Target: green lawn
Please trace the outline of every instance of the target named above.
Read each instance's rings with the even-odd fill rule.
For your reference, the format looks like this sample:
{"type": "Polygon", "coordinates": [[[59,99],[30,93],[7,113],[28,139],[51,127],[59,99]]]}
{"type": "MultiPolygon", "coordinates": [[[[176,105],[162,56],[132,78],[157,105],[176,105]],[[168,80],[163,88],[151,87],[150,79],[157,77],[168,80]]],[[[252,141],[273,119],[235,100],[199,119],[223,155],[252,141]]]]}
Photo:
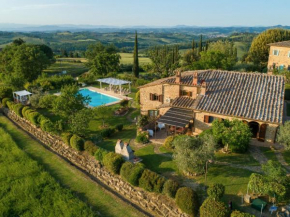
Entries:
{"type": "Polygon", "coordinates": [[[152,145],[147,145],[143,148],[139,149],[135,152],[135,155],[143,159],[142,163],[144,163],[148,169],[149,169],[158,173],[171,172],[178,172],[177,166],[176,165],[173,161],[171,157],[168,157],[160,155],[154,153],[154,146],[152,145]]]}
{"type": "Polygon", "coordinates": [[[62,62],[57,61],[57,62],[53,64],[48,68],[45,70],[43,71],[49,74],[58,74],[62,72],[63,71],[67,71],[67,74],[72,76],[75,77],[76,77],[82,74],[83,73],[88,71],[88,68],[83,64],[85,63],[64,62],[66,61],[62,62]]]}
{"type": "Polygon", "coordinates": [[[269,160],[278,161],[276,156],[274,152],[275,151],[273,151],[268,147],[259,147],[259,148],[262,152],[267,158],[269,160]]]}
{"type": "MultiPolygon", "coordinates": [[[[133,64],[133,53],[119,53],[121,57],[120,63],[123,64],[133,64]]],[[[146,57],[145,57],[141,54],[139,54],[139,64],[142,65],[146,64],[151,63],[151,62],[150,58],[146,57]]]]}
{"type": "Polygon", "coordinates": [[[4,116],[0,116],[0,124],[13,138],[22,150],[24,150],[31,158],[35,160],[58,181],[63,186],[70,188],[78,197],[92,206],[94,210],[96,210],[100,212],[102,216],[142,216],[142,214],[132,207],[104,190],[101,186],[98,185],[93,181],[81,172],[72,166],[68,163],[49,151],[34,140],[25,133],[17,128],[4,116]]]}
{"type": "Polygon", "coordinates": [[[171,150],[169,150],[163,146],[161,146],[160,148],[159,146],[159,151],[163,153],[169,154],[173,154],[173,151],[171,150]]]}
{"type": "Polygon", "coordinates": [[[251,155],[250,153],[241,154],[235,153],[226,154],[228,153],[221,153],[219,152],[215,154],[215,156],[217,161],[226,162],[234,164],[238,164],[252,166],[260,166],[259,162],[254,159],[251,155]]]}

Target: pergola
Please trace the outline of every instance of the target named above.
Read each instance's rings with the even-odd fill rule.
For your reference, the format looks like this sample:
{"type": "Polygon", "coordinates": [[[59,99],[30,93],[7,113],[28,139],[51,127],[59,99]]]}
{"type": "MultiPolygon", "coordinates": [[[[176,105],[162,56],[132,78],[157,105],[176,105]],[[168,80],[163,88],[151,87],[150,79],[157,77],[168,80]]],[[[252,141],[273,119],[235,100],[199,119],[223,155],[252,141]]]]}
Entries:
{"type": "Polygon", "coordinates": [[[131,82],[129,81],[113,78],[104,78],[102,79],[101,79],[96,80],[100,82],[100,88],[102,88],[102,83],[104,83],[109,84],[110,88],[110,92],[112,89],[112,85],[119,86],[120,90],[120,95],[122,94],[122,90],[121,85],[128,84],[129,84],[129,90],[131,93],[131,82]]]}
{"type": "Polygon", "coordinates": [[[15,102],[21,103],[23,104],[27,104],[29,100],[31,95],[33,94],[25,90],[21,90],[23,91],[19,91],[13,92],[13,97],[15,102]]]}

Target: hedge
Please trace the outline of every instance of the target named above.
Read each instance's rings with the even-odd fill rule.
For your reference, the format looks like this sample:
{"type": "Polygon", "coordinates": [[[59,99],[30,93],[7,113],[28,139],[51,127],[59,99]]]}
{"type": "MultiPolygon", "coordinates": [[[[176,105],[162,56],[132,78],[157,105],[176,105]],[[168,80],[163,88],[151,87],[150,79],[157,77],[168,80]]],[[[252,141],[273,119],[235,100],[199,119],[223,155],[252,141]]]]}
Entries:
{"type": "Polygon", "coordinates": [[[139,180],[139,187],[140,187],[150,192],[154,192],[161,193],[163,188],[163,186],[166,180],[165,178],[161,176],[154,172],[147,169],[145,169],[142,174],[141,178],[139,180]]]}
{"type": "Polygon", "coordinates": [[[121,177],[129,183],[134,186],[138,186],[139,184],[139,180],[145,168],[145,165],[141,163],[138,163],[134,164],[130,162],[125,162],[122,166],[120,172],[121,177]]]}
{"type": "Polygon", "coordinates": [[[95,153],[98,148],[92,141],[89,140],[85,142],[84,145],[84,150],[88,152],[90,155],[94,156],[95,153]]]}
{"type": "Polygon", "coordinates": [[[25,116],[25,112],[29,109],[31,108],[28,106],[24,106],[22,110],[22,117],[27,118],[25,116]]]}
{"type": "Polygon", "coordinates": [[[124,162],[122,155],[111,152],[110,152],[104,156],[103,161],[104,166],[110,171],[115,174],[119,174],[120,172],[121,167],[124,162]]]}
{"type": "Polygon", "coordinates": [[[163,189],[163,193],[169,197],[174,198],[175,198],[176,193],[179,187],[179,185],[176,181],[169,179],[165,182],[163,189]]]}
{"type": "Polygon", "coordinates": [[[41,115],[40,114],[38,121],[39,119],[40,128],[44,131],[48,132],[52,132],[54,131],[54,127],[52,122],[47,118],[41,115]]]}
{"type": "Polygon", "coordinates": [[[100,131],[100,135],[104,138],[109,138],[115,131],[115,129],[113,128],[107,128],[105,129],[104,129],[100,131]]]}
{"type": "Polygon", "coordinates": [[[209,217],[207,216],[216,217],[228,217],[229,215],[229,211],[225,204],[222,202],[209,197],[205,200],[200,208],[200,217],[209,217]]]}
{"type": "Polygon", "coordinates": [[[39,113],[36,111],[31,111],[33,112],[29,112],[27,115],[27,119],[33,124],[37,126],[39,126],[39,119],[40,113],[39,113]]]}
{"type": "Polygon", "coordinates": [[[103,162],[105,155],[107,155],[109,152],[106,150],[102,148],[98,148],[95,153],[94,155],[96,160],[100,162],[100,163],[104,163],[103,162]]]}
{"type": "MultiPolygon", "coordinates": [[[[192,189],[188,187],[181,187],[183,188],[179,188],[176,194],[176,203],[179,208],[184,212],[192,216],[197,216],[199,205],[197,193],[192,189]]],[[[214,217],[212,215],[208,215],[207,217],[212,216],[210,217],[214,217]]]]}
{"type": "Polygon", "coordinates": [[[70,145],[70,140],[72,136],[72,134],[70,133],[63,133],[62,132],[61,137],[64,143],[68,145],[69,147],[70,145]]]}
{"type": "Polygon", "coordinates": [[[213,198],[215,200],[220,200],[223,196],[225,192],[225,186],[221,184],[217,184],[219,183],[215,184],[211,186],[207,189],[207,193],[209,197],[213,198]]]}
{"type": "Polygon", "coordinates": [[[10,101],[7,101],[6,103],[7,107],[11,110],[13,110],[13,108],[14,102],[10,101]]]}
{"type": "Polygon", "coordinates": [[[2,101],[2,105],[5,107],[7,107],[7,102],[11,101],[11,99],[9,98],[3,98],[2,101]]]}
{"type": "Polygon", "coordinates": [[[11,108],[18,116],[23,117],[22,114],[23,105],[19,103],[15,104],[16,103],[13,103],[11,108]]]}
{"type": "Polygon", "coordinates": [[[241,212],[236,210],[231,213],[231,217],[256,217],[254,215],[247,213],[241,212]]]}
{"type": "Polygon", "coordinates": [[[84,142],[82,138],[76,135],[73,135],[70,139],[70,143],[71,147],[79,151],[83,151],[84,149],[84,142]]]}

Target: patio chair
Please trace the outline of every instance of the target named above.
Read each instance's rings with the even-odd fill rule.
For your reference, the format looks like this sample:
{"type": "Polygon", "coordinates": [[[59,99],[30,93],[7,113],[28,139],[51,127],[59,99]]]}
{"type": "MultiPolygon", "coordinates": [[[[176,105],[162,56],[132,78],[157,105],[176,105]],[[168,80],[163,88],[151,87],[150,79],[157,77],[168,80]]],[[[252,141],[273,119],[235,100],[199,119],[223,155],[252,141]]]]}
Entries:
{"type": "Polygon", "coordinates": [[[147,131],[150,137],[153,137],[154,135],[154,131],[149,129],[147,131]]]}
{"type": "Polygon", "coordinates": [[[158,127],[161,131],[161,129],[165,129],[165,124],[163,123],[158,123],[158,127]]]}

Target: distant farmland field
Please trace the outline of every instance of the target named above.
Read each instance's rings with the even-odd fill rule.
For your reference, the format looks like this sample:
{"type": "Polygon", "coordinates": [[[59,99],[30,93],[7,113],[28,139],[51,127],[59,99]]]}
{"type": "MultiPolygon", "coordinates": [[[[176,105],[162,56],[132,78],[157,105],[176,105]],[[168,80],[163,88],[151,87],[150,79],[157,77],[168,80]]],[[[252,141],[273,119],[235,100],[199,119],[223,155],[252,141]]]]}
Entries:
{"type": "MultiPolygon", "coordinates": [[[[133,54],[131,53],[119,53],[121,56],[121,61],[120,59],[121,64],[133,64],[133,54]]],[[[150,58],[146,57],[145,57],[141,54],[139,54],[139,64],[142,65],[146,64],[151,63],[151,62],[150,58]]]]}

